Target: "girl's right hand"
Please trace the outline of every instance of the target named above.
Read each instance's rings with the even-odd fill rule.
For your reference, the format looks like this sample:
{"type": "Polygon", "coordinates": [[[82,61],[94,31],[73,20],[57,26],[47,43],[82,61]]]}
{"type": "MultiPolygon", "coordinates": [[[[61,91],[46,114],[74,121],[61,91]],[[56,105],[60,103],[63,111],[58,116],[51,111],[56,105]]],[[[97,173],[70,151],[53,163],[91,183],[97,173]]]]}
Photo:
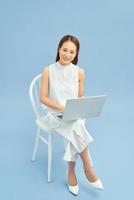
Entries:
{"type": "Polygon", "coordinates": [[[59,111],[63,113],[65,108],[65,107],[61,105],[60,110],[59,111]]]}

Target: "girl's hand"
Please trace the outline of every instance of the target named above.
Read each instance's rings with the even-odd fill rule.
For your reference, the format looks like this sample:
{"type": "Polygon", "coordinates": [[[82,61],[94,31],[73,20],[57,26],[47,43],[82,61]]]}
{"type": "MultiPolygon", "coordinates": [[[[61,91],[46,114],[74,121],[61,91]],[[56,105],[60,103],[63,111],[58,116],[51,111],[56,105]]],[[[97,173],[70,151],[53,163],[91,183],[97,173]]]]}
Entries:
{"type": "Polygon", "coordinates": [[[60,110],[59,111],[63,113],[65,108],[65,107],[61,105],[60,110]]]}

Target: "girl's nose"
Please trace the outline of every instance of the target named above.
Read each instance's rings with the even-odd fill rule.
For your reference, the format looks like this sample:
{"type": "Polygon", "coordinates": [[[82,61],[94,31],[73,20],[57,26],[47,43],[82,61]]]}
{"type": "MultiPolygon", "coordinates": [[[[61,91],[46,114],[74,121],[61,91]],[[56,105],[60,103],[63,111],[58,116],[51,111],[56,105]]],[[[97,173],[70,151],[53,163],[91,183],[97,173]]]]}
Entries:
{"type": "Polygon", "coordinates": [[[68,58],[71,56],[69,55],[71,54],[67,53],[64,55],[68,58]]]}

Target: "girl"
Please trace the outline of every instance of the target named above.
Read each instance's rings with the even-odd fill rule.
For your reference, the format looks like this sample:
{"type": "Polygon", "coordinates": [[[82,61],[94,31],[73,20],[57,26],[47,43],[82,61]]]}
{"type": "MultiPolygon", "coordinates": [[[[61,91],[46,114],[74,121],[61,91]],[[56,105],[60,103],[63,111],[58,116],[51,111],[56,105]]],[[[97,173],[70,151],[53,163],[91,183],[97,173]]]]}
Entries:
{"type": "Polygon", "coordinates": [[[103,186],[100,180],[96,175],[93,169],[89,158],[88,145],[93,139],[90,134],[87,130],[85,126],[85,120],[79,120],[68,122],[63,122],[59,115],[62,117],[61,115],[64,111],[65,104],[67,99],[75,98],[79,98],[84,96],[84,82],[85,76],[83,68],[77,66],[79,50],[80,46],[79,42],[77,38],[71,35],[67,35],[63,37],[59,43],[57,51],[56,62],[45,67],[42,74],[40,95],[40,99],[41,103],[48,107],[49,109],[48,113],[45,118],[45,122],[49,127],[53,128],[60,134],[64,137],[65,141],[65,151],[64,158],[68,163],[68,169],[67,178],[68,188],[71,193],[78,196],[79,188],[75,172],[75,168],[76,160],[79,155],[82,161],[85,174],[89,184],[93,187],[97,189],[103,189],[103,186]]]}

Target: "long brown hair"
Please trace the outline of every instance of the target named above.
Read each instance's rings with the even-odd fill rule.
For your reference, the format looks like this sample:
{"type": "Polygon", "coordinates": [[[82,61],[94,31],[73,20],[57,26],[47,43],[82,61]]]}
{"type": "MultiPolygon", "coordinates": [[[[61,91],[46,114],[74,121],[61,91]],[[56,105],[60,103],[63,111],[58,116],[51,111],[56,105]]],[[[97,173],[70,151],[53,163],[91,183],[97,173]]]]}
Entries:
{"type": "Polygon", "coordinates": [[[80,49],[80,45],[79,40],[75,37],[71,35],[65,35],[60,41],[57,49],[56,62],[60,59],[59,54],[59,50],[62,46],[64,42],[70,41],[74,43],[76,46],[76,52],[77,50],[76,55],[73,61],[71,62],[76,65],[78,61],[78,54],[80,49]]]}

